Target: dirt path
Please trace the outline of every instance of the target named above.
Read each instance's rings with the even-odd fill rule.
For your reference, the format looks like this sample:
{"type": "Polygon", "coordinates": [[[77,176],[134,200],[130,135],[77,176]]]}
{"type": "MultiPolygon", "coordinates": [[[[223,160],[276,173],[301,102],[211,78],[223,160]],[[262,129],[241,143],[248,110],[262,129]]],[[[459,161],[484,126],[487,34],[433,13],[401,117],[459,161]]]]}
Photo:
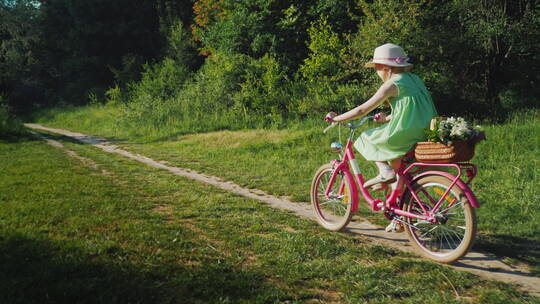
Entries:
{"type": "MultiPolygon", "coordinates": [[[[174,174],[212,185],[218,188],[241,195],[248,198],[261,201],[275,208],[288,211],[305,218],[315,219],[308,203],[294,203],[283,197],[274,197],[260,190],[243,188],[233,182],[223,181],[216,177],[203,174],[187,169],[167,165],[144,156],[130,153],[109,143],[104,139],[60,129],[50,128],[35,124],[25,124],[28,128],[56,133],[73,138],[83,143],[92,145],[106,152],[119,154],[131,159],[141,162],[153,167],[166,170],[174,174]]],[[[496,280],[517,285],[522,289],[536,296],[540,296],[540,279],[532,275],[525,270],[507,265],[497,256],[483,252],[471,251],[466,256],[450,266],[457,269],[475,274],[485,278],[496,280]]],[[[405,233],[386,233],[383,228],[376,226],[364,220],[364,222],[350,222],[346,232],[369,237],[372,242],[410,252],[415,252],[409,243],[405,233]]],[[[45,138],[49,144],[60,148],[60,143],[45,138]]]]}

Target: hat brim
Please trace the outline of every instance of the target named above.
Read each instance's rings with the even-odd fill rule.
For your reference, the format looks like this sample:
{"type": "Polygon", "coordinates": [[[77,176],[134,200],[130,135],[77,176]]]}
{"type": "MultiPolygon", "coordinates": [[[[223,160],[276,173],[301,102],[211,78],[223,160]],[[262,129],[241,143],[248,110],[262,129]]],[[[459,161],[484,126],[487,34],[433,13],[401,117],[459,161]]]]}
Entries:
{"type": "Polygon", "coordinates": [[[395,62],[391,61],[381,60],[376,60],[369,62],[364,65],[365,68],[373,68],[377,64],[385,65],[393,67],[412,67],[413,65],[413,64],[406,62],[399,64],[395,62]]]}

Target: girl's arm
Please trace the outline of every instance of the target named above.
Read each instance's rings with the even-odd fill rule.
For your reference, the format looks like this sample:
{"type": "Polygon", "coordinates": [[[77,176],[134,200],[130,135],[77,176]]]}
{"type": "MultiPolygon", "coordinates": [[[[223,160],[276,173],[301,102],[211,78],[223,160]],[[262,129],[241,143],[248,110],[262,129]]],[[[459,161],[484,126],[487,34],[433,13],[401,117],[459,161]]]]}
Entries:
{"type": "Polygon", "coordinates": [[[357,107],[347,112],[340,115],[335,116],[335,113],[330,112],[327,116],[331,116],[333,121],[341,122],[346,121],[362,116],[366,115],[381,104],[387,99],[391,97],[396,97],[398,93],[398,90],[394,83],[390,81],[388,81],[383,84],[371,98],[364,103],[357,107]]]}

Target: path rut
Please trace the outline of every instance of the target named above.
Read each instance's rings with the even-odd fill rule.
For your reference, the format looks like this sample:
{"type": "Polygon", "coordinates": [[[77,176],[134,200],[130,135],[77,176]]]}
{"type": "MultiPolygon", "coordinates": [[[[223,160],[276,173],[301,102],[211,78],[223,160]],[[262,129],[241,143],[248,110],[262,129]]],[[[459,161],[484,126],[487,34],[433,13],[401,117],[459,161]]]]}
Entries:
{"type": "MultiPolygon", "coordinates": [[[[247,189],[229,181],[224,181],[217,177],[196,172],[192,170],[168,165],[150,158],[123,150],[110,143],[105,139],[66,130],[46,127],[36,124],[25,124],[26,127],[36,130],[42,130],[70,137],[82,143],[94,146],[106,152],[118,154],[153,167],[166,170],[176,175],[183,176],[201,182],[212,185],[223,190],[235,193],[244,197],[261,201],[275,208],[288,211],[305,218],[315,219],[310,207],[309,203],[300,203],[292,202],[283,197],[276,197],[256,189],[247,189]]],[[[492,254],[472,250],[457,262],[448,266],[487,278],[513,284],[535,296],[540,296],[540,278],[534,276],[523,269],[506,264],[498,257],[492,254]]],[[[408,252],[417,253],[410,245],[405,233],[386,233],[383,228],[374,225],[366,221],[358,222],[352,221],[344,232],[368,236],[372,242],[382,245],[399,249],[408,252]]],[[[52,144],[51,140],[47,141],[52,144]]]]}

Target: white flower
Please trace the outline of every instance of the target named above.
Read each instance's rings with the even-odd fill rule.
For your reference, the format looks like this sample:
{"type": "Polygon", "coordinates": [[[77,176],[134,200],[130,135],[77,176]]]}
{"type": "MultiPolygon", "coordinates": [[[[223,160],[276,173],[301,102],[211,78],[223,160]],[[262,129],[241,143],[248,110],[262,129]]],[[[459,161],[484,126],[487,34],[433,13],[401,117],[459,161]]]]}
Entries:
{"type": "Polygon", "coordinates": [[[445,120],[441,120],[438,127],[438,134],[441,141],[450,144],[455,140],[467,140],[478,134],[478,131],[471,127],[469,123],[465,119],[461,117],[451,117],[445,120]]]}

